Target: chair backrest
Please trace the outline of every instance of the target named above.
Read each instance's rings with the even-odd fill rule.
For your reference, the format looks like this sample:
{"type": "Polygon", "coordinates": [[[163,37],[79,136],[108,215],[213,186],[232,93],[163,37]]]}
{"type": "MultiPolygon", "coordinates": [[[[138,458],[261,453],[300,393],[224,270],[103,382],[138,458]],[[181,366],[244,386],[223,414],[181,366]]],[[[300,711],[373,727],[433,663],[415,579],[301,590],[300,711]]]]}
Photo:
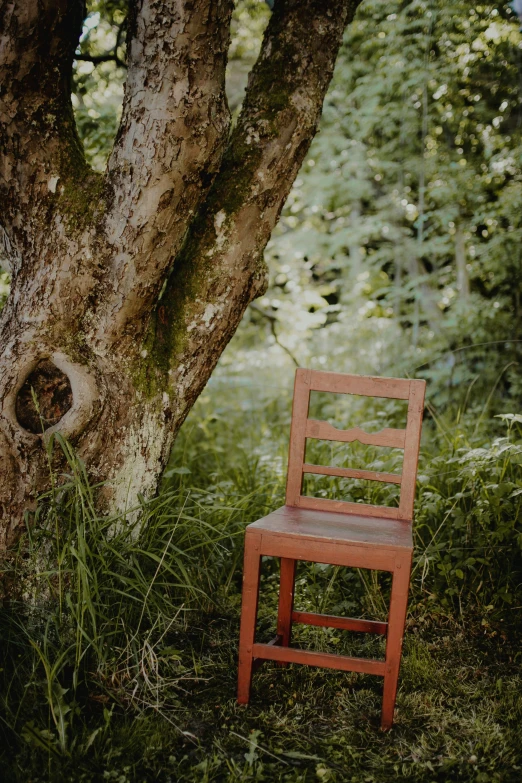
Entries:
{"type": "Polygon", "coordinates": [[[367,516],[412,520],[426,382],[422,380],[370,377],[302,369],[297,369],[295,378],[286,497],[286,504],[302,508],[350,513],[367,516]],[[351,394],[372,397],[408,400],[407,424],[405,429],[386,428],[376,433],[367,433],[357,427],[346,430],[338,430],[329,423],[308,418],[311,391],[351,394]],[[371,471],[311,465],[305,463],[306,438],[347,442],[359,441],[364,444],[404,449],[402,474],[379,473],[371,471]],[[305,496],[301,494],[304,473],[307,473],[400,484],[400,501],[398,507],[392,507],[357,503],[305,496]]]}

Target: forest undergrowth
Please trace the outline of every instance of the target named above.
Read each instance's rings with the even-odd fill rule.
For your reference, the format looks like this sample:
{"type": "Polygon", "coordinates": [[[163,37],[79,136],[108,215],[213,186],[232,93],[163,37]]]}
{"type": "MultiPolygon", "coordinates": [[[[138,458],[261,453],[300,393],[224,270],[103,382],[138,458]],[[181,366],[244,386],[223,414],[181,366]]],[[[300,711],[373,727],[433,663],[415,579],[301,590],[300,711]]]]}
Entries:
{"type": "MultiPolygon", "coordinates": [[[[490,403],[464,395],[462,406],[440,412],[429,402],[425,420],[416,505],[415,559],[396,720],[393,730],[385,735],[379,729],[381,678],[267,664],[255,677],[250,708],[236,706],[235,693],[243,531],[246,525],[283,503],[286,457],[291,408],[291,373],[273,374],[254,384],[224,367],[201,398],[178,438],[159,496],[123,519],[98,516],[85,470],[67,441],[56,441],[49,447],[66,451],[68,475],[57,477],[28,529],[24,558],[12,561],[13,584],[22,570],[38,565],[31,596],[3,607],[1,614],[1,768],[4,781],[326,781],[520,781],[522,774],[520,724],[522,716],[521,639],[522,571],[520,522],[522,417],[516,414],[495,415],[490,403]]],[[[299,564],[296,602],[300,609],[374,618],[385,617],[389,586],[386,575],[323,565],[299,564]]],[[[395,401],[375,409],[357,397],[347,409],[345,399],[316,396],[312,413],[339,425],[351,415],[369,431],[400,423],[403,412],[395,401]]],[[[365,656],[382,656],[382,641],[360,635],[302,626],[296,630],[295,643],[304,647],[365,656]]],[[[397,455],[375,449],[339,451],[320,443],[315,458],[381,470],[397,469],[397,455]]],[[[267,557],[263,566],[258,638],[272,638],[277,600],[278,565],[267,557]]],[[[366,481],[345,486],[335,480],[307,491],[371,502],[395,502],[366,481]]]]}

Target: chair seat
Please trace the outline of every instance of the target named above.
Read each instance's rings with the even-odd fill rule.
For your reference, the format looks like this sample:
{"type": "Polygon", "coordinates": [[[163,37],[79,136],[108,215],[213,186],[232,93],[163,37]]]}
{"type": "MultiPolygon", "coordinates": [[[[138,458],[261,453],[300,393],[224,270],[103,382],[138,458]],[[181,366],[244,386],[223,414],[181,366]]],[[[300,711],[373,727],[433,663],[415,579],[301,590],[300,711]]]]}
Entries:
{"type": "Polygon", "coordinates": [[[249,525],[247,529],[291,539],[306,539],[325,544],[352,544],[359,547],[377,547],[388,550],[413,551],[412,526],[408,521],[327,511],[312,510],[285,505],[263,518],[249,525]]]}

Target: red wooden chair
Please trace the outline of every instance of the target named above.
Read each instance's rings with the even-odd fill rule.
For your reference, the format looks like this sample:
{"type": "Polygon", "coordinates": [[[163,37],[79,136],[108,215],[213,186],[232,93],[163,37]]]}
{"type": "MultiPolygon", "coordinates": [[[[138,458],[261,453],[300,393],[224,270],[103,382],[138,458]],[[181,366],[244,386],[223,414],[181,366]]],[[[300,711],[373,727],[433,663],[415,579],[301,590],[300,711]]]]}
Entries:
{"type": "Polygon", "coordinates": [[[384,676],[384,685],[381,722],[383,730],[392,726],[406,614],[412,555],[412,519],[425,389],[425,381],[361,376],[297,369],[295,380],[286,497],[286,504],[264,518],[249,525],[246,530],[239,656],[238,703],[248,704],[253,670],[265,660],[279,661],[282,666],[290,662],[384,676]],[[346,618],[294,611],[293,606],[296,560],[392,572],[392,587],[388,623],[346,618]],[[327,422],[308,419],[310,391],[339,393],[408,400],[407,429],[385,429],[370,435],[359,428],[338,430],[327,422]],[[313,465],[304,463],[307,438],[392,447],[404,450],[402,475],[313,465]],[[386,636],[385,660],[376,660],[301,650],[290,646],[292,623],[382,634],[386,636]],[[400,501],[398,507],[378,506],[302,496],[302,482],[304,473],[395,483],[400,485],[400,501]],[[276,638],[268,644],[255,643],[261,556],[275,556],[281,559],[280,587],[276,638]]]}

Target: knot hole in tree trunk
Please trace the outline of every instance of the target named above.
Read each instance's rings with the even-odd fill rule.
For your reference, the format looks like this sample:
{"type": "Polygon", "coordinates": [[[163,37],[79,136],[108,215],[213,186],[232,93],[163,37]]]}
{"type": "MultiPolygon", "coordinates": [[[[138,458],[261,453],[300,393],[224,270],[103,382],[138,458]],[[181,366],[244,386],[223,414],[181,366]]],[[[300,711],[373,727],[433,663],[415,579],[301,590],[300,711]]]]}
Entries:
{"type": "Polygon", "coordinates": [[[50,359],[45,359],[38,362],[26,379],[17,396],[16,403],[16,416],[21,426],[28,431],[35,434],[39,434],[58,423],[72,406],[73,402],[72,388],[68,377],[50,359]]]}

